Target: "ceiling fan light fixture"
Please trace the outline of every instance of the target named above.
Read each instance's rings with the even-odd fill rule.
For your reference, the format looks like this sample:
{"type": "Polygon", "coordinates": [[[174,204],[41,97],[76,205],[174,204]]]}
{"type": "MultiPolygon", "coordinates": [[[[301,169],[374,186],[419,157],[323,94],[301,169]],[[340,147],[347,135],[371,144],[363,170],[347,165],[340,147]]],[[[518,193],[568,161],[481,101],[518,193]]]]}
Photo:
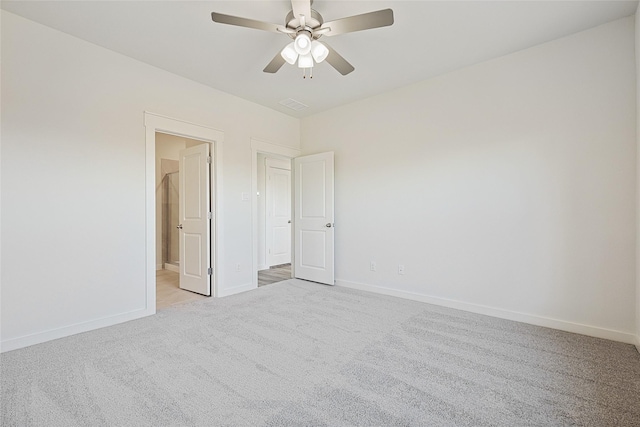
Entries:
{"type": "Polygon", "coordinates": [[[277,72],[286,63],[293,65],[297,63],[302,70],[305,77],[308,69],[310,79],[314,64],[325,61],[343,76],[353,72],[355,68],[327,44],[316,42],[322,36],[332,36],[389,26],[394,24],[393,10],[389,8],[338,19],[328,22],[324,21],[323,16],[311,7],[314,0],[289,0],[292,8],[286,16],[283,25],[214,12],[211,12],[211,19],[217,23],[255,29],[274,33],[285,34],[291,39],[290,44],[275,55],[263,70],[263,72],[272,74],[277,72]]]}
{"type": "Polygon", "coordinates": [[[288,63],[292,65],[295,63],[298,58],[298,54],[294,46],[294,42],[291,42],[281,51],[281,55],[284,60],[288,63]]]}
{"type": "Polygon", "coordinates": [[[298,67],[301,68],[312,68],[314,64],[312,55],[309,53],[305,55],[300,55],[298,59],[298,67]]]}
{"type": "Polygon", "coordinates": [[[312,45],[310,36],[304,32],[300,32],[296,37],[294,41],[294,45],[296,52],[300,55],[307,55],[311,50],[311,45],[312,45]]]}
{"type": "Polygon", "coordinates": [[[325,45],[315,39],[311,44],[311,53],[316,62],[320,63],[326,59],[329,53],[329,51],[325,45]]]}

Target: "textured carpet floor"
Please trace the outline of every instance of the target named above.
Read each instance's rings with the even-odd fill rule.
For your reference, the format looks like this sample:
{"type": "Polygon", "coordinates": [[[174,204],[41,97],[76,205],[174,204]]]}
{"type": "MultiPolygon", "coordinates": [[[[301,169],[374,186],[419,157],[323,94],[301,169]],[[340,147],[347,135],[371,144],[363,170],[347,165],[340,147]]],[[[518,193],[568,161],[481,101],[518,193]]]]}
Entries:
{"type": "Polygon", "coordinates": [[[290,280],[224,299],[212,299],[171,307],[151,317],[7,353],[1,355],[2,426],[339,426],[348,425],[377,426],[640,426],[640,356],[632,346],[354,290],[290,280]]]}

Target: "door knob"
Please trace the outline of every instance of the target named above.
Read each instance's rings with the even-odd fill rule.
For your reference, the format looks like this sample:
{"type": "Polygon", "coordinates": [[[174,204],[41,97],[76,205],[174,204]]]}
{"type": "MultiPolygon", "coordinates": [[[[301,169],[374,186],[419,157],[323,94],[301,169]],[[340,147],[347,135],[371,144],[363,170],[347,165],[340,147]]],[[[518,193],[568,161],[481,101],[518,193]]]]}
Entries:
{"type": "Polygon", "coordinates": [[[182,224],[178,224],[180,225],[176,226],[177,229],[182,229],[183,228],[182,224]]]}
{"type": "Polygon", "coordinates": [[[291,222],[291,220],[288,220],[288,224],[292,223],[291,222]]]}
{"type": "Polygon", "coordinates": [[[332,226],[332,224],[331,223],[327,223],[325,226],[328,228],[331,228],[332,226]]]}

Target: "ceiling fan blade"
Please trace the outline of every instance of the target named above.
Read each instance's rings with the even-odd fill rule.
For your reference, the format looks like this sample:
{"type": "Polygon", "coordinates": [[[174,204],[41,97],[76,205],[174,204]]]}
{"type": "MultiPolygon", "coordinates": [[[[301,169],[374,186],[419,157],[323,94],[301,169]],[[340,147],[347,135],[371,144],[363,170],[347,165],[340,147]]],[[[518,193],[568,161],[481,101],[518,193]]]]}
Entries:
{"type": "Polygon", "coordinates": [[[347,61],[333,49],[325,43],[323,43],[329,51],[326,61],[339,72],[343,75],[347,75],[356,69],[347,61]]]}
{"type": "Polygon", "coordinates": [[[278,52],[268,65],[264,68],[263,72],[270,73],[275,73],[282,67],[285,62],[285,61],[280,52],[278,52]]]}
{"type": "Polygon", "coordinates": [[[301,25],[305,25],[303,23],[304,21],[309,22],[311,15],[311,0],[291,0],[292,7],[294,18],[300,19],[301,15],[305,18],[301,21],[301,25]]]}
{"type": "Polygon", "coordinates": [[[289,31],[284,26],[276,24],[255,20],[212,12],[211,15],[213,21],[219,23],[243,27],[278,33],[289,31]]]}
{"type": "Polygon", "coordinates": [[[393,11],[390,9],[385,9],[377,11],[339,19],[334,21],[326,22],[321,26],[321,29],[329,28],[331,30],[323,35],[332,36],[353,32],[392,25],[394,22],[393,11]]]}

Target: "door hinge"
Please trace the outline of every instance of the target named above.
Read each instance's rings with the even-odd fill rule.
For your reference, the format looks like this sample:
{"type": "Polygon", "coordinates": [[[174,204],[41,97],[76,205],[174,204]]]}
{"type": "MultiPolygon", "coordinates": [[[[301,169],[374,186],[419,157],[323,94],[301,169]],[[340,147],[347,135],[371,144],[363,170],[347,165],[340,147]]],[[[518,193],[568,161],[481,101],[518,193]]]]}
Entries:
{"type": "Polygon", "coordinates": [[[207,158],[207,163],[210,164],[212,163],[212,158],[213,157],[209,156],[207,158]]]}
{"type": "Polygon", "coordinates": [[[210,275],[214,274],[213,273],[213,269],[212,268],[208,268],[207,270],[207,274],[210,275]]]}
{"type": "Polygon", "coordinates": [[[212,219],[212,212],[208,212],[207,214],[207,218],[210,219],[212,219]]]}

